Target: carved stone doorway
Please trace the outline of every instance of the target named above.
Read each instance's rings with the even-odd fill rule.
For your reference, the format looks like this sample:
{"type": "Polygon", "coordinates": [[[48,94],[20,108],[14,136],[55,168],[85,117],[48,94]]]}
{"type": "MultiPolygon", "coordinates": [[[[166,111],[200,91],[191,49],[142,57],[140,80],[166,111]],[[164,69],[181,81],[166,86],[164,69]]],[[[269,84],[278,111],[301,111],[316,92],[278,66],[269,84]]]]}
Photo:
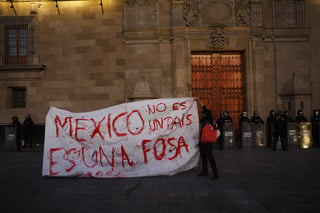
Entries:
{"type": "Polygon", "coordinates": [[[228,111],[230,116],[233,120],[237,131],[239,128],[238,121],[241,113],[244,109],[244,87],[243,76],[244,74],[243,57],[241,52],[192,52],[191,60],[192,72],[192,93],[193,97],[199,97],[202,103],[211,109],[216,121],[219,117],[221,112],[228,111]]]}

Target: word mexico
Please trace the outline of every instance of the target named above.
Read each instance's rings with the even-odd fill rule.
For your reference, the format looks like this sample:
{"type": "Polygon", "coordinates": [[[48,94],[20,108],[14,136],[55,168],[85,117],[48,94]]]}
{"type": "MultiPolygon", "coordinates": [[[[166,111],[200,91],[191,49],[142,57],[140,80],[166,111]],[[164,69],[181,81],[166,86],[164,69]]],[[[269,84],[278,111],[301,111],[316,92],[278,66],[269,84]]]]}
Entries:
{"type": "Polygon", "coordinates": [[[131,177],[165,175],[173,175],[191,169],[197,165],[199,151],[197,146],[199,137],[199,124],[196,99],[192,98],[174,98],[170,99],[156,99],[127,103],[95,111],[82,113],[74,113],[52,107],[47,114],[46,121],[45,140],[42,176],[62,176],[97,177],[101,178],[114,177],[131,177]]]}

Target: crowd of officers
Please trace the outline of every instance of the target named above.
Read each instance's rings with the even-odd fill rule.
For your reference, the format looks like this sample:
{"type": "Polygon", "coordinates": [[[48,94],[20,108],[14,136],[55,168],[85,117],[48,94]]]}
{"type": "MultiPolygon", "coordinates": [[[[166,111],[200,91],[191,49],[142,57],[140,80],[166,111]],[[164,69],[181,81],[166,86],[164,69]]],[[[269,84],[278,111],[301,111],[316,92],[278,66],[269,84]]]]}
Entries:
{"type": "MultiPolygon", "coordinates": [[[[275,151],[277,147],[278,139],[280,139],[281,146],[284,151],[287,151],[288,147],[288,141],[287,137],[288,129],[288,122],[296,122],[299,126],[299,123],[304,122],[310,122],[304,115],[303,110],[298,110],[295,119],[290,118],[288,110],[283,112],[274,110],[270,110],[267,120],[268,137],[267,146],[271,148],[275,151]]],[[[319,139],[320,141],[319,133],[320,135],[320,109],[314,109],[311,119],[313,148],[320,145],[319,139]]],[[[239,121],[240,131],[241,133],[242,127],[245,123],[250,124],[250,123],[256,125],[260,124],[264,125],[264,122],[260,115],[259,111],[254,111],[253,116],[249,119],[247,112],[242,112],[239,121]]],[[[217,123],[222,134],[224,131],[224,123],[233,123],[232,119],[227,111],[220,113],[220,117],[218,118],[217,123]]],[[[218,140],[221,149],[223,149],[223,134],[218,140]]],[[[240,138],[240,148],[242,148],[242,143],[240,138]]]]}

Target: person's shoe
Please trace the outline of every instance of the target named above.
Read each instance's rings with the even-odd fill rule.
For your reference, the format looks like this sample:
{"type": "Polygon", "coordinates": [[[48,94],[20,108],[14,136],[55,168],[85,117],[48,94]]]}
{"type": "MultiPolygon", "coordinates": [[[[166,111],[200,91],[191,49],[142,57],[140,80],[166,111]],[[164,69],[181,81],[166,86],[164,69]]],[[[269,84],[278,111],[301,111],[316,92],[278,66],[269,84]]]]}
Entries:
{"type": "Polygon", "coordinates": [[[208,176],[208,172],[200,172],[202,173],[198,174],[198,176],[208,176]]]}

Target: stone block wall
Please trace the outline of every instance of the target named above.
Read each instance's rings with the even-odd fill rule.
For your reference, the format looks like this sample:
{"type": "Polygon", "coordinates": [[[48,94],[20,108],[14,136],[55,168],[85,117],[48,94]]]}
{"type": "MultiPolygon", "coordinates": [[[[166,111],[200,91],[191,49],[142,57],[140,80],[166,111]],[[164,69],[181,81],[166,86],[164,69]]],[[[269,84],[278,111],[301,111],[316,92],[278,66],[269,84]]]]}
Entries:
{"type": "MultiPolygon", "coordinates": [[[[48,109],[53,106],[76,112],[89,111],[122,103],[129,101],[136,85],[143,79],[149,83],[152,98],[192,96],[191,64],[190,60],[192,51],[239,51],[243,53],[244,61],[245,106],[250,115],[258,109],[263,117],[267,117],[270,109],[282,109],[286,106],[281,92],[287,83],[292,80],[293,73],[302,76],[306,75],[309,88],[307,117],[313,108],[320,108],[319,60],[320,54],[320,4],[318,0],[295,1],[271,1],[253,0],[249,1],[231,0],[226,1],[192,0],[175,1],[163,0],[111,0],[103,2],[103,8],[99,5],[100,1],[59,1],[59,12],[54,1],[13,1],[18,15],[33,15],[35,19],[34,35],[36,39],[34,63],[46,69],[29,71],[0,72],[0,99],[5,101],[0,101],[0,124],[9,124],[12,115],[17,115],[22,119],[26,113],[32,114],[36,123],[43,124],[48,109]],[[23,109],[11,109],[8,105],[8,91],[9,87],[27,87],[27,107],[23,109]],[[300,16],[294,22],[290,15],[296,1],[300,12],[304,2],[306,7],[306,20],[300,16]],[[220,17],[208,12],[217,12],[218,7],[228,15],[220,17]],[[287,5],[290,9],[288,14],[279,12],[281,8],[287,5]],[[215,8],[206,9],[205,5],[215,5],[215,8]],[[287,22],[278,21],[274,18],[279,17],[287,22]]],[[[0,16],[15,16],[9,2],[0,0],[0,16]]]]}
{"type": "MultiPolygon", "coordinates": [[[[39,57],[39,64],[45,65],[45,70],[35,79],[26,78],[31,74],[27,72],[14,73],[15,76],[21,75],[20,79],[8,81],[6,76],[1,79],[0,98],[6,101],[8,87],[17,86],[26,87],[27,95],[27,107],[23,109],[12,109],[6,105],[7,102],[1,102],[0,123],[10,123],[12,115],[18,115],[22,121],[25,113],[30,113],[36,123],[44,123],[46,114],[50,107],[56,107],[76,112],[90,111],[126,102],[125,85],[125,61],[124,46],[122,41],[123,21],[123,1],[108,1],[103,4],[104,14],[98,1],[58,1],[59,12],[54,1],[42,1],[33,6],[33,2],[23,2],[15,1],[14,5],[18,16],[25,15],[30,15],[31,9],[35,10],[35,14],[38,38],[37,42],[39,57]]],[[[8,2],[1,2],[1,16],[14,16],[8,2]]]]}

